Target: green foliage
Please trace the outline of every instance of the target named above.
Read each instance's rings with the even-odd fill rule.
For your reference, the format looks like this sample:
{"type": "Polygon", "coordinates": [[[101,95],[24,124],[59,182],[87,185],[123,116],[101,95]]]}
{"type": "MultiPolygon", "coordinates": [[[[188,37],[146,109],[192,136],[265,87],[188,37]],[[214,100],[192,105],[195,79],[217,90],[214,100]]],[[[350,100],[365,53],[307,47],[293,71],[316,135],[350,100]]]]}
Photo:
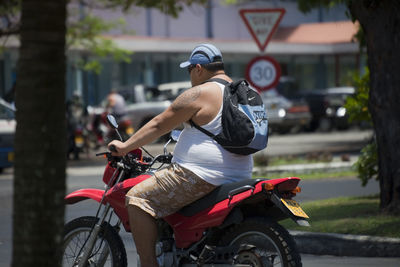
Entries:
{"type": "Polygon", "coordinates": [[[370,144],[366,145],[361,151],[361,153],[358,160],[355,164],[355,166],[358,172],[358,176],[362,182],[362,185],[365,186],[368,182],[370,179],[374,179],[378,180],[378,160],[377,145],[375,140],[373,140],[370,144]]]}
{"type": "Polygon", "coordinates": [[[190,5],[196,3],[204,5],[209,1],[205,0],[185,0],[181,1],[171,0],[98,0],[98,2],[102,3],[106,6],[111,7],[122,7],[123,11],[127,11],[133,6],[149,8],[155,8],[166,14],[170,15],[174,17],[177,17],[179,13],[183,8],[184,4],[190,5]]]}
{"type": "Polygon", "coordinates": [[[320,7],[324,7],[328,9],[338,4],[342,4],[347,2],[347,0],[297,0],[299,10],[303,12],[304,13],[310,12],[313,8],[320,7]]]}
{"type": "MultiPolygon", "coordinates": [[[[372,124],[372,121],[370,113],[368,109],[369,93],[370,86],[369,81],[370,74],[367,67],[365,74],[361,77],[355,75],[354,79],[355,85],[357,90],[355,95],[347,98],[345,106],[348,111],[349,115],[349,120],[364,123],[372,124]]],[[[358,160],[355,164],[355,166],[358,172],[358,176],[362,182],[362,185],[365,186],[370,179],[378,179],[378,160],[377,145],[375,139],[373,139],[370,144],[367,145],[362,149],[358,160]]]]}
{"type": "Polygon", "coordinates": [[[21,1],[19,0],[1,0],[0,3],[0,16],[4,17],[5,16],[15,16],[19,12],[21,5],[21,1]]]}
{"type": "Polygon", "coordinates": [[[97,74],[101,72],[101,65],[98,58],[112,57],[116,61],[122,61],[128,63],[131,61],[131,52],[127,50],[119,48],[112,40],[102,36],[103,34],[108,32],[112,29],[120,28],[124,33],[125,20],[122,18],[116,21],[107,21],[90,13],[90,9],[109,9],[120,10],[127,12],[133,6],[149,8],[155,8],[166,14],[177,17],[179,12],[183,9],[184,4],[190,5],[194,3],[205,4],[208,0],[186,0],[182,1],[168,0],[99,0],[95,1],[87,0],[80,0],[79,10],[69,10],[69,21],[67,37],[68,45],[88,51],[95,57],[89,58],[85,57],[76,61],[76,66],[88,71],[93,71],[97,74]],[[82,12],[86,13],[82,16],[82,12]]]}
{"type": "MultiPolygon", "coordinates": [[[[67,34],[67,45],[70,47],[74,47],[90,51],[95,57],[100,58],[111,57],[116,61],[121,61],[129,63],[131,60],[130,56],[132,52],[117,47],[113,41],[102,36],[103,33],[115,28],[125,25],[125,21],[122,19],[115,21],[108,22],[100,18],[87,13],[83,18],[73,23],[69,23],[67,34]]],[[[96,59],[89,59],[91,60],[86,59],[79,59],[76,63],[77,66],[88,71],[93,71],[98,74],[101,72],[101,63],[96,59]]]]}
{"type": "Polygon", "coordinates": [[[21,0],[0,0],[0,16],[1,20],[0,29],[0,36],[15,34],[19,29],[20,24],[19,21],[19,16],[21,5],[21,0]]]}
{"type": "Polygon", "coordinates": [[[370,87],[369,82],[370,73],[368,68],[366,68],[365,74],[361,77],[356,73],[353,78],[356,91],[355,95],[347,98],[345,105],[346,110],[349,112],[349,121],[354,122],[370,123],[372,122],[370,113],[368,108],[369,92],[370,87]]]}

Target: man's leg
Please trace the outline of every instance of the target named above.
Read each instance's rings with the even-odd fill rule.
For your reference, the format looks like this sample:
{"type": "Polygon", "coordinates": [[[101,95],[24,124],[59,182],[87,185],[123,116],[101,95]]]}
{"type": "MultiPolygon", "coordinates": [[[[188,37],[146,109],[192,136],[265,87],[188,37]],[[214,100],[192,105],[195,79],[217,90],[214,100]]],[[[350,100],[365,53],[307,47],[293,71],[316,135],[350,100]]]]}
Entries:
{"type": "Polygon", "coordinates": [[[133,236],[137,251],[140,257],[141,267],[158,267],[158,265],[155,253],[155,248],[157,236],[157,229],[156,220],[150,215],[144,211],[137,207],[133,205],[129,205],[128,208],[130,228],[133,236]]]}

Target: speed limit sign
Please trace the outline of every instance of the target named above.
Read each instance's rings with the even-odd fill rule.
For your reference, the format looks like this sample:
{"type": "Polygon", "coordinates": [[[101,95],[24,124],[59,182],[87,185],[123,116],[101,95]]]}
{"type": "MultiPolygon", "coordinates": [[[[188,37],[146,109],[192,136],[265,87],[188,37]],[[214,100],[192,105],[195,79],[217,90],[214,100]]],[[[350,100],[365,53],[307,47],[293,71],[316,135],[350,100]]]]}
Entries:
{"type": "Polygon", "coordinates": [[[246,73],[246,78],[252,86],[261,91],[267,90],[273,88],[278,84],[281,73],[280,65],[276,60],[271,57],[267,56],[258,56],[260,57],[253,58],[247,66],[246,73]]]}

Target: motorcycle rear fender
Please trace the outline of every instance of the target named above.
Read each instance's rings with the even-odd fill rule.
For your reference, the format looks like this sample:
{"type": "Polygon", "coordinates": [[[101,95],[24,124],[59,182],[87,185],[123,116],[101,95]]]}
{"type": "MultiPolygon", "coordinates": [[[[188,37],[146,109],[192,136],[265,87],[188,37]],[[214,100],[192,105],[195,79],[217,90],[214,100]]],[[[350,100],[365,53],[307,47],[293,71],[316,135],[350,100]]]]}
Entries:
{"type": "Polygon", "coordinates": [[[69,194],[64,198],[67,205],[68,204],[74,204],[83,200],[90,199],[92,199],[100,203],[101,200],[104,194],[104,190],[94,189],[80,189],[69,194]]]}
{"type": "Polygon", "coordinates": [[[293,215],[284,205],[279,197],[274,193],[272,193],[270,197],[271,202],[275,204],[275,208],[276,207],[284,214],[289,218],[290,218],[296,223],[300,226],[310,226],[309,222],[304,218],[293,215]]]}

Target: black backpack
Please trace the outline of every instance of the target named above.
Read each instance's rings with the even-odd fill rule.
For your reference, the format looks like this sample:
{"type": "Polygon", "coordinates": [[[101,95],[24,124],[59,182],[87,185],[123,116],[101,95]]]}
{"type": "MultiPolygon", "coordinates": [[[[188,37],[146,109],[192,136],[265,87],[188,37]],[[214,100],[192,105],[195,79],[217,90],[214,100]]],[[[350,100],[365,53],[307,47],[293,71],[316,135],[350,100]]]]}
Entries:
{"type": "Polygon", "coordinates": [[[191,119],[190,121],[191,125],[212,138],[225,149],[233,153],[243,155],[248,155],[263,149],[267,146],[268,138],[268,124],[266,111],[262,100],[258,92],[250,88],[247,80],[241,80],[230,83],[222,79],[215,78],[205,81],[210,82],[214,81],[225,85],[223,99],[223,107],[221,119],[222,127],[221,133],[215,135],[194,123],[191,119]]]}

